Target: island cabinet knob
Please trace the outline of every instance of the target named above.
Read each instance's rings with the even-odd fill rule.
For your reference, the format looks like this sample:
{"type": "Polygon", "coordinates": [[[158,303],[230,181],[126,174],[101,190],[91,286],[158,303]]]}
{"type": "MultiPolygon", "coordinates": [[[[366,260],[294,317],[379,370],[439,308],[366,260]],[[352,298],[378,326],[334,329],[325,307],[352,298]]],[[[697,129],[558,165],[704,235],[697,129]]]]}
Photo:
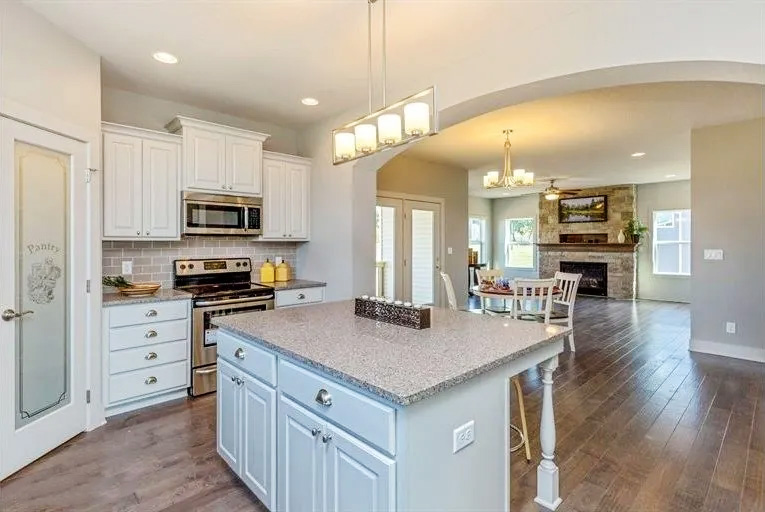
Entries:
{"type": "Polygon", "coordinates": [[[322,439],[323,443],[325,443],[325,444],[332,440],[333,437],[331,433],[328,433],[324,435],[323,434],[322,439]]]}
{"type": "Polygon", "coordinates": [[[244,360],[246,356],[246,353],[244,349],[242,348],[236,348],[238,349],[234,352],[234,356],[237,358],[241,360],[244,360]]]}
{"type": "Polygon", "coordinates": [[[318,436],[321,432],[321,429],[316,427],[315,427],[311,429],[311,433],[313,437],[314,437],[318,436]]]}
{"type": "Polygon", "coordinates": [[[147,311],[145,315],[147,317],[155,317],[157,316],[157,312],[155,309],[151,309],[147,311]]]}
{"type": "Polygon", "coordinates": [[[321,405],[326,406],[332,406],[332,397],[330,393],[325,389],[320,389],[316,396],[315,401],[321,405]]]}

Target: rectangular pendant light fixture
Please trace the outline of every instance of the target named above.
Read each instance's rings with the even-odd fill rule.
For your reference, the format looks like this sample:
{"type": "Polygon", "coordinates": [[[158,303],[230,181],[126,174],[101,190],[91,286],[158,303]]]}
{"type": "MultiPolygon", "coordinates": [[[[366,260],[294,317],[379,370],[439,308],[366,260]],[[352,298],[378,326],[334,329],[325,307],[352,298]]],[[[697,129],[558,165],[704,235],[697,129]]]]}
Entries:
{"type": "Polygon", "coordinates": [[[337,165],[382,151],[386,149],[406,144],[438,132],[438,121],[435,100],[435,87],[430,87],[422,91],[338,128],[332,130],[333,164],[337,165]]]}

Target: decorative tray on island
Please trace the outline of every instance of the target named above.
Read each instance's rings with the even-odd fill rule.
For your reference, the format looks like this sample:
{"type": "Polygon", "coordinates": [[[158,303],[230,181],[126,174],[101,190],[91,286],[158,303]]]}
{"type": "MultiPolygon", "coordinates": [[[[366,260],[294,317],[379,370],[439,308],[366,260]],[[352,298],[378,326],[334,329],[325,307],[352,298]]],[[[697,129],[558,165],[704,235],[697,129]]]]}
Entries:
{"type": "Polygon", "coordinates": [[[151,282],[137,283],[133,283],[120,276],[104,276],[102,280],[102,285],[116,288],[121,294],[132,297],[142,297],[154,295],[160,288],[162,283],[151,282]]]}
{"type": "Polygon", "coordinates": [[[419,329],[423,329],[430,328],[431,314],[431,309],[427,306],[394,300],[381,297],[370,297],[365,295],[355,299],[355,315],[374,320],[410,328],[419,329]]]}

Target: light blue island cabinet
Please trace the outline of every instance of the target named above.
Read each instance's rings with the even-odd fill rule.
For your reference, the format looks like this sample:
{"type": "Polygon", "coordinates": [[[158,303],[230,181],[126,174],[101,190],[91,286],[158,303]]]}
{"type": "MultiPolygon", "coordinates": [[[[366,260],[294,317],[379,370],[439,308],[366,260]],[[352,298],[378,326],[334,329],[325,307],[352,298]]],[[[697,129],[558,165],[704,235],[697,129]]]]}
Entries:
{"type": "Polygon", "coordinates": [[[218,327],[218,381],[217,452],[269,510],[286,512],[445,511],[507,511],[513,483],[509,481],[509,437],[510,377],[541,363],[544,384],[541,429],[537,438],[542,442],[543,459],[538,468],[538,503],[553,509],[559,504],[558,469],[554,462],[555,431],[552,404],[552,376],[567,328],[436,309],[432,311],[432,328],[420,331],[355,317],[351,301],[222,317],[214,320],[218,327]]]}

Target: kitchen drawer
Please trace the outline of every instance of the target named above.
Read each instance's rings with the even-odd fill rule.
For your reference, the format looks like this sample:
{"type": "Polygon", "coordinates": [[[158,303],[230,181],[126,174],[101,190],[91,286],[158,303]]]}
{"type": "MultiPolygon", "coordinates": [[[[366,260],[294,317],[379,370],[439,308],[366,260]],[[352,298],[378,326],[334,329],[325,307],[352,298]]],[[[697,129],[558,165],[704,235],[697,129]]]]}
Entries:
{"type": "Polygon", "coordinates": [[[189,335],[189,325],[188,320],[175,320],[173,321],[155,323],[110,329],[109,334],[109,346],[112,351],[181,340],[187,340],[189,335]]]}
{"type": "Polygon", "coordinates": [[[217,354],[228,362],[250,374],[275,387],[277,383],[276,371],[276,356],[243,341],[239,338],[223,331],[219,330],[217,334],[217,354]]]}
{"type": "Polygon", "coordinates": [[[185,300],[168,301],[149,303],[144,303],[121,306],[114,306],[110,308],[109,321],[109,327],[117,327],[140,324],[144,324],[150,322],[157,322],[187,318],[189,309],[189,301],[185,300]]]}
{"type": "Polygon", "coordinates": [[[277,290],[275,293],[275,306],[280,307],[314,303],[322,302],[324,299],[324,287],[309,287],[311,288],[306,288],[283,290],[277,290]]]}
{"type": "Polygon", "coordinates": [[[279,387],[282,392],[304,405],[310,410],[323,416],[361,438],[366,440],[392,455],[395,455],[395,409],[385,405],[312,372],[280,359],[279,364],[279,387]],[[322,405],[316,401],[322,389],[331,396],[331,405],[322,405]]]}
{"type": "Polygon", "coordinates": [[[111,352],[109,358],[110,375],[159,365],[173,362],[184,361],[188,360],[188,344],[186,340],[177,341],[111,352]]]}
{"type": "Polygon", "coordinates": [[[187,386],[188,370],[186,362],[178,362],[170,364],[123,373],[109,377],[109,402],[114,403],[175,388],[187,386]]]}

